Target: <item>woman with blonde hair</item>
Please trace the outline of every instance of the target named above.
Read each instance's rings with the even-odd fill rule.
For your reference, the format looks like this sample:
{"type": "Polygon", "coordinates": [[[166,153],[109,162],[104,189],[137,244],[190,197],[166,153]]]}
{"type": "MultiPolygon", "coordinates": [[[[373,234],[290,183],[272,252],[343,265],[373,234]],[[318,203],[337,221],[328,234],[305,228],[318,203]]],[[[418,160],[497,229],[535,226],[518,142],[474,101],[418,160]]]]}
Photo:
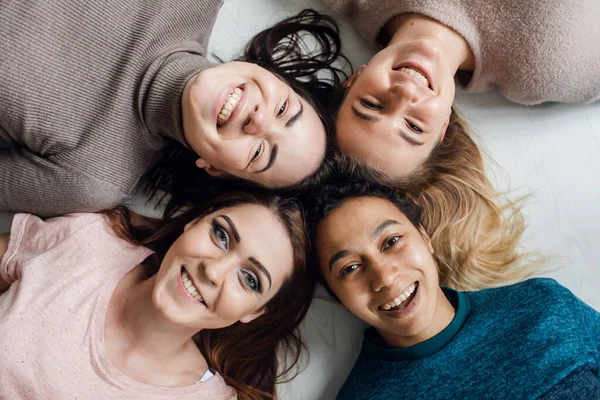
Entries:
{"type": "MultiPolygon", "coordinates": [[[[517,203],[502,199],[486,176],[482,155],[470,132],[468,125],[453,106],[457,82],[468,92],[481,92],[497,87],[507,98],[522,104],[536,104],[549,101],[574,102],[592,102],[600,99],[600,77],[595,71],[600,70],[600,28],[596,21],[600,15],[600,2],[580,0],[573,3],[536,1],[520,2],[494,2],[411,0],[362,1],[350,0],[323,0],[334,10],[349,17],[365,38],[384,47],[347,82],[347,89],[336,119],[336,137],[341,151],[350,158],[349,163],[380,183],[405,190],[426,210],[423,223],[435,243],[442,244],[447,257],[440,258],[441,265],[451,269],[449,260],[460,260],[455,267],[467,272],[472,265],[485,265],[501,274],[502,266],[517,261],[516,248],[524,223],[517,203]]],[[[459,284],[472,288],[475,282],[462,273],[459,284]]]]}
{"type": "Polygon", "coordinates": [[[225,194],[199,205],[166,222],[139,216],[123,208],[112,209],[103,214],[75,214],[44,220],[29,214],[16,214],[10,234],[0,235],[0,330],[3,348],[0,363],[0,386],[3,397],[66,398],[221,399],[273,399],[276,394],[275,384],[294,367],[303,348],[297,327],[308,311],[314,287],[313,273],[305,267],[308,241],[303,214],[295,201],[269,193],[255,191],[225,194]],[[287,356],[280,362],[281,351],[287,356]]]}

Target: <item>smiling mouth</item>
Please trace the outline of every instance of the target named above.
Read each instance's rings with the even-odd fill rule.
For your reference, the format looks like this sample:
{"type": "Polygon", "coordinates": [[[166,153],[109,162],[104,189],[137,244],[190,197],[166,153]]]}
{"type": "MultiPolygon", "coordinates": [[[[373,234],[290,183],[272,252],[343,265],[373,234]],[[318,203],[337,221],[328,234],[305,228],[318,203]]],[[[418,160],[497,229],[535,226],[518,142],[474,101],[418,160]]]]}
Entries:
{"type": "Polygon", "coordinates": [[[200,295],[198,290],[193,283],[188,273],[183,266],[181,269],[181,277],[186,291],[200,303],[206,306],[206,304],[200,295]]]}
{"type": "Polygon", "coordinates": [[[243,87],[236,87],[227,97],[218,115],[217,120],[217,127],[221,127],[228,121],[242,96],[243,92],[243,87]]]}
{"type": "Polygon", "coordinates": [[[428,78],[427,77],[424,72],[414,67],[400,67],[398,68],[394,68],[394,70],[399,71],[408,75],[414,78],[417,82],[431,90],[433,90],[428,78]]]}
{"type": "Polygon", "coordinates": [[[418,284],[419,283],[415,282],[405,289],[400,295],[386,303],[378,307],[378,310],[387,312],[401,310],[407,307],[412,301],[415,297],[418,289],[418,284]]]}

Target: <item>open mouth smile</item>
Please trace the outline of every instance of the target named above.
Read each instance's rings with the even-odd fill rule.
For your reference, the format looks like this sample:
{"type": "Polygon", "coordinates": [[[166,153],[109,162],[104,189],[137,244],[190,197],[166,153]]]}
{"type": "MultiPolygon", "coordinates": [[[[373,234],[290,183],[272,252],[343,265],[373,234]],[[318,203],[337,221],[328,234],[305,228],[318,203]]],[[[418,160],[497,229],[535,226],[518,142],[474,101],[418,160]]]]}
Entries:
{"type": "Polygon", "coordinates": [[[188,294],[200,303],[206,306],[206,304],[200,294],[197,288],[193,283],[191,278],[188,273],[182,265],[181,272],[181,277],[184,287],[188,294]]]}
{"type": "Polygon", "coordinates": [[[418,83],[426,87],[431,90],[434,90],[427,75],[424,71],[416,67],[412,66],[400,66],[402,67],[392,68],[396,71],[398,71],[408,75],[412,78],[418,83]]]}
{"type": "Polygon", "coordinates": [[[418,287],[418,283],[414,282],[405,289],[401,294],[378,307],[378,310],[386,312],[391,311],[396,311],[404,309],[413,301],[416,295],[418,287]]]}
{"type": "Polygon", "coordinates": [[[217,120],[217,126],[220,127],[224,125],[228,121],[235,110],[243,94],[244,90],[241,86],[235,88],[226,98],[224,103],[218,115],[217,120]]]}

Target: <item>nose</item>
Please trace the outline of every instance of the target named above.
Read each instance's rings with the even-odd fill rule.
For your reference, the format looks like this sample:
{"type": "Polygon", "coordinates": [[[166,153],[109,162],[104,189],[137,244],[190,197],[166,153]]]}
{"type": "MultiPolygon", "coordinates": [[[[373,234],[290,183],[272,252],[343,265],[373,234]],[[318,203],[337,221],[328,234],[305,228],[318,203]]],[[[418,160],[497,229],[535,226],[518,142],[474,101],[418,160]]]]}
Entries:
{"type": "Polygon", "coordinates": [[[419,92],[417,88],[415,83],[411,82],[398,82],[391,85],[388,92],[389,96],[389,101],[392,106],[392,108],[396,109],[408,105],[414,105],[418,102],[420,97],[419,92]]]}
{"type": "Polygon", "coordinates": [[[202,265],[204,275],[210,285],[214,287],[221,287],[229,271],[234,265],[234,261],[229,257],[222,257],[217,259],[205,260],[202,265]]]}
{"type": "Polygon", "coordinates": [[[270,126],[270,120],[271,120],[261,107],[257,105],[253,110],[249,113],[247,122],[244,124],[243,129],[245,133],[252,135],[256,135],[265,134],[269,130],[270,126]]]}
{"type": "Polygon", "coordinates": [[[371,268],[371,287],[373,291],[378,292],[385,288],[393,285],[395,281],[398,276],[398,272],[399,266],[394,260],[379,260],[372,263],[371,268]]]}

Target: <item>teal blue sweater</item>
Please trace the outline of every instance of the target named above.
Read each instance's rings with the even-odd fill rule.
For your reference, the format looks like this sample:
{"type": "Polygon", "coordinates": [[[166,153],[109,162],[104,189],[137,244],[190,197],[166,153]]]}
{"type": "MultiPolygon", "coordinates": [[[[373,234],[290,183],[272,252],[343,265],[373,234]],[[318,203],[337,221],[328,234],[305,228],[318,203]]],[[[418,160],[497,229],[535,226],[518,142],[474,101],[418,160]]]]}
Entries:
{"type": "MultiPolygon", "coordinates": [[[[600,364],[600,314],[577,298],[567,289],[551,279],[532,279],[515,285],[473,292],[458,292],[444,288],[445,294],[456,309],[456,315],[449,326],[433,338],[408,348],[398,349],[387,348],[381,336],[371,327],[366,330],[360,356],[338,395],[338,399],[451,399],[456,398],[485,399],[531,399],[541,397],[556,398],[548,395],[570,379],[575,382],[585,381],[591,393],[598,393],[600,386],[599,374],[600,364]],[[582,379],[571,379],[575,373],[582,379]]],[[[583,393],[584,388],[569,388],[572,393],[583,393]]]]}

